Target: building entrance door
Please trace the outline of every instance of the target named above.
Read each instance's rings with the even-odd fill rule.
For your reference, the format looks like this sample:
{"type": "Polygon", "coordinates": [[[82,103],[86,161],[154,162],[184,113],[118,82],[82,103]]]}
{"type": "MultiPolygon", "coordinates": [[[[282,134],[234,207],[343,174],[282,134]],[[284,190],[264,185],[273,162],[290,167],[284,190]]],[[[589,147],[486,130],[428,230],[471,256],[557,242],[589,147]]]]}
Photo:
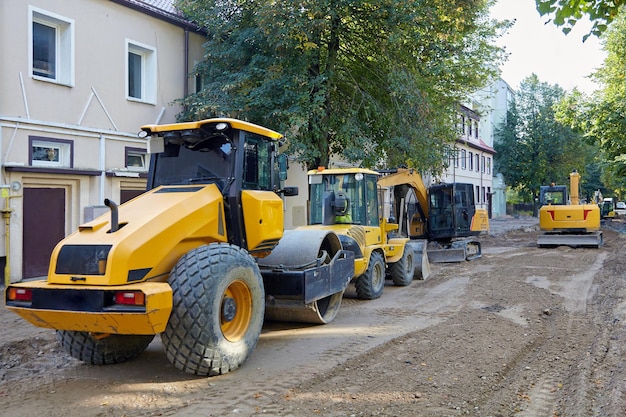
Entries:
{"type": "Polygon", "coordinates": [[[23,256],[23,279],[43,276],[47,276],[50,257],[52,252],[57,243],[65,237],[65,188],[23,188],[23,256]]]}

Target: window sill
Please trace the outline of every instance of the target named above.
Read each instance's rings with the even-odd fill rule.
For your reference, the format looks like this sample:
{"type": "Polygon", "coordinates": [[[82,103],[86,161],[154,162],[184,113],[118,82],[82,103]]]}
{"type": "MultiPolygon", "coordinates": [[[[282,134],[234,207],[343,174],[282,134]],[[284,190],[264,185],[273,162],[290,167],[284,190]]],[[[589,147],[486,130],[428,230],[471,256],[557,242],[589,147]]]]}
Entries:
{"type": "Polygon", "coordinates": [[[66,83],[59,81],[58,80],[40,76],[35,75],[31,75],[32,79],[35,80],[57,85],[71,88],[75,87],[73,83],[66,83]]]}

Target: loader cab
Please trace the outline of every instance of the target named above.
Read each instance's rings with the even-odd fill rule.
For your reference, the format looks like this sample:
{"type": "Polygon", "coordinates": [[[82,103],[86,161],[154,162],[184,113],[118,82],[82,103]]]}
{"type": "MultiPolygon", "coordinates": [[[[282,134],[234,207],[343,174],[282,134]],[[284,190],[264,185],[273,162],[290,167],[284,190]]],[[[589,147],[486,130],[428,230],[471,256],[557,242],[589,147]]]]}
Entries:
{"type": "Polygon", "coordinates": [[[380,223],[380,211],[377,187],[378,172],[360,169],[348,170],[344,169],[338,170],[326,169],[324,170],[310,171],[308,175],[309,181],[310,215],[309,225],[322,225],[345,224],[378,227],[380,223]]]}
{"type": "Polygon", "coordinates": [[[479,234],[479,232],[472,232],[471,227],[472,219],[476,211],[472,184],[453,183],[451,184],[440,184],[434,185],[429,188],[429,215],[428,222],[430,238],[433,240],[440,240],[451,239],[459,237],[465,237],[479,234]]]}

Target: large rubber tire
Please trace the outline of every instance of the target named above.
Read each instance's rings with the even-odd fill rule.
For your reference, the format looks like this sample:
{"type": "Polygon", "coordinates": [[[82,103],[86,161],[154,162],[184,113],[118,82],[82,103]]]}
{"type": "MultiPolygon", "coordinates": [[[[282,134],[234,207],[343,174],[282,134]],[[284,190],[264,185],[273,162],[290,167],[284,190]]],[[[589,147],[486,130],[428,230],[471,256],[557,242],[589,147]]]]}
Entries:
{"type": "Polygon", "coordinates": [[[390,264],[389,273],[394,285],[399,286],[408,286],[412,282],[414,275],[414,269],[415,267],[413,250],[407,246],[404,248],[404,252],[400,260],[394,263],[390,264]]]}
{"type": "Polygon", "coordinates": [[[181,258],[171,272],[168,279],[173,291],[173,309],[165,331],[161,336],[168,360],[178,369],[191,374],[209,376],[224,374],[236,369],[245,362],[256,346],[263,326],[265,305],[263,280],[255,260],[244,250],[234,245],[214,243],[194,249],[181,258]]]}
{"type": "Polygon", "coordinates": [[[134,358],[143,352],[154,338],[154,335],[127,335],[113,334],[100,338],[94,337],[91,333],[78,331],[68,331],[60,330],[56,332],[57,338],[60,344],[67,353],[73,357],[87,363],[94,365],[105,365],[122,363],[134,358]]]}
{"type": "Polygon", "coordinates": [[[382,294],[384,289],[386,273],[385,272],[385,265],[383,255],[379,252],[373,251],[370,256],[368,267],[365,273],[358,277],[355,283],[356,292],[359,299],[366,300],[378,299],[382,294]]]}

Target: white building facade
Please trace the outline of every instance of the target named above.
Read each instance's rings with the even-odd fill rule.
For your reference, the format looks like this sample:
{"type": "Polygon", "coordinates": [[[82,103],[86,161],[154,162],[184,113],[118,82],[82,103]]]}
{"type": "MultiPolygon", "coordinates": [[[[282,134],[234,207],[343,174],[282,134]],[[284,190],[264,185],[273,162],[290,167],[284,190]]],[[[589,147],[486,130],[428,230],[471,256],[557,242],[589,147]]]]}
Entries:
{"type": "Polygon", "coordinates": [[[0,186],[4,219],[2,228],[5,239],[0,239],[0,258],[4,264],[5,282],[46,275],[50,253],[56,243],[99,212],[106,197],[121,204],[145,190],[147,166],[146,141],[136,136],[143,124],[172,123],[181,109],[174,102],[195,88],[195,80],[188,77],[189,69],[205,55],[202,46],[205,36],[176,12],[168,1],[150,0],[83,0],[79,3],[62,0],[0,1],[0,50],[4,51],[0,64],[0,186]]]}

